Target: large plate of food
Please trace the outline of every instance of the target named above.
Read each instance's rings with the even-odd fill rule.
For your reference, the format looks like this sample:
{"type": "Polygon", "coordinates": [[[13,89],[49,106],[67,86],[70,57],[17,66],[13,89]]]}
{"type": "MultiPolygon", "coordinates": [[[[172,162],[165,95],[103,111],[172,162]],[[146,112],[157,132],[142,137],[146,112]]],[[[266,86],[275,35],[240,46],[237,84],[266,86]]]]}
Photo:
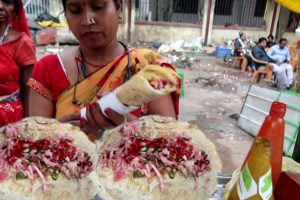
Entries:
{"type": "Polygon", "coordinates": [[[96,148],[94,143],[90,142],[86,135],[77,128],[67,124],[63,124],[53,119],[49,119],[34,117],[0,128],[0,199],[6,200],[29,199],[37,200],[42,199],[56,200],[59,199],[69,200],[82,199],[89,199],[93,197],[97,194],[97,179],[94,169],[94,162],[96,159],[96,148]]]}
{"type": "Polygon", "coordinates": [[[131,123],[127,123],[111,132],[107,133],[99,144],[99,158],[96,170],[99,178],[99,197],[108,200],[114,199],[115,200],[127,199],[136,200],[165,199],[182,199],[180,200],[204,199],[208,197],[216,190],[217,182],[217,175],[221,168],[221,162],[214,146],[196,126],[186,123],[177,121],[171,118],[167,118],[156,116],[147,116],[131,123]]]}

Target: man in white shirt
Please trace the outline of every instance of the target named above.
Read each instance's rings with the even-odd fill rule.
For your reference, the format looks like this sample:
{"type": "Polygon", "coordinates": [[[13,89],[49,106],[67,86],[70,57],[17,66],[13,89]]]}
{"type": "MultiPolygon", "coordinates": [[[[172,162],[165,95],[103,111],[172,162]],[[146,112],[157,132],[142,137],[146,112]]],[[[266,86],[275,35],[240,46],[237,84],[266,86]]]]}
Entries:
{"type": "Polygon", "coordinates": [[[286,47],[287,45],[287,39],[284,38],[280,39],[279,44],[272,46],[267,53],[269,57],[276,61],[277,62],[270,65],[272,70],[276,75],[277,83],[278,83],[278,87],[284,89],[288,89],[292,87],[293,81],[293,69],[291,65],[289,64],[291,57],[289,51],[290,50],[286,47]]]}

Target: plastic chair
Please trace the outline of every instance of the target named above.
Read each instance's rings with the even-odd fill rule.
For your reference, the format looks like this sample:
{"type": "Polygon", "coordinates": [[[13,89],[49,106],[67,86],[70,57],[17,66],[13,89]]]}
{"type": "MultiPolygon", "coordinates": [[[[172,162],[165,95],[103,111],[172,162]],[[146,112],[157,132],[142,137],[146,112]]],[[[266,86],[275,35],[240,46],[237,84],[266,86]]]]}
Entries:
{"type": "Polygon", "coordinates": [[[233,67],[235,68],[236,67],[238,62],[239,62],[239,63],[238,67],[241,68],[243,61],[244,63],[244,57],[246,56],[243,55],[241,56],[234,56],[233,59],[233,67]]]}
{"type": "Polygon", "coordinates": [[[268,62],[264,61],[257,60],[253,55],[251,51],[249,51],[249,55],[250,53],[251,58],[255,63],[260,65],[264,67],[264,69],[262,70],[257,70],[255,69],[252,76],[252,82],[257,82],[257,83],[259,82],[262,75],[265,75],[267,79],[271,81],[272,80],[272,76],[273,74],[270,68],[270,66],[268,62]]]}

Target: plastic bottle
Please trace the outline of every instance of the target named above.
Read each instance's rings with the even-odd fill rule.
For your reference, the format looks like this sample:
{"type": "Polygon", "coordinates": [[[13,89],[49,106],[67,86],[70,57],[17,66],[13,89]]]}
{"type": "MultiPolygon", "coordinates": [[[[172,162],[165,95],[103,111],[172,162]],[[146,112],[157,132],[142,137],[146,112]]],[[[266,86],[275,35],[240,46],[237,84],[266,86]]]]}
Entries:
{"type": "MultiPolygon", "coordinates": [[[[271,141],[272,145],[271,165],[272,167],[272,178],[273,186],[275,187],[281,172],[282,162],[283,151],[284,133],[285,127],[284,116],[286,112],[286,106],[284,103],[278,102],[273,102],[271,106],[270,112],[268,116],[267,116],[258,133],[257,137],[262,137],[267,139],[271,141]]],[[[247,161],[250,154],[251,154],[251,150],[250,150],[242,166],[242,168],[244,167],[247,161]]]]}
{"type": "Polygon", "coordinates": [[[253,200],[260,200],[265,199],[272,200],[274,199],[273,194],[272,176],[271,165],[270,161],[272,145],[270,141],[264,138],[257,137],[253,142],[251,149],[251,154],[243,169],[242,168],[241,173],[231,192],[230,192],[228,200],[238,200],[242,199],[253,200]]]}

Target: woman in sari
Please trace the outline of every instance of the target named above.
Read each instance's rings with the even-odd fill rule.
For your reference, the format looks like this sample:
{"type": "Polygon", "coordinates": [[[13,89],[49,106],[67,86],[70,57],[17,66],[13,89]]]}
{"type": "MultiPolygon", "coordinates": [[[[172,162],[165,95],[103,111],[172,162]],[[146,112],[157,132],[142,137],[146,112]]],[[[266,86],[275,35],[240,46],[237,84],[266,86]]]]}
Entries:
{"type": "Polygon", "coordinates": [[[30,37],[29,30],[25,16],[21,0],[0,0],[0,127],[20,120],[27,115],[28,99],[29,89],[26,85],[31,73],[35,60],[35,47],[30,37]]]}
{"type": "MultiPolygon", "coordinates": [[[[124,116],[119,115],[111,109],[105,110],[106,118],[102,113],[96,101],[106,93],[112,91],[117,87],[121,85],[139,70],[148,64],[159,63],[162,57],[152,51],[145,49],[128,49],[126,45],[117,40],[117,33],[118,27],[122,14],[121,9],[123,1],[117,0],[62,0],[63,5],[67,21],[71,30],[79,42],[79,47],[70,48],[57,55],[49,55],[40,60],[36,65],[28,85],[32,88],[30,98],[30,115],[37,116],[54,117],[64,122],[69,122],[82,127],[85,132],[89,135],[91,139],[97,139],[101,134],[102,130],[116,126],[124,122],[124,116]],[[87,106],[87,120],[80,119],[79,111],[83,106],[87,106]]],[[[177,118],[178,110],[178,105],[179,89],[175,93],[158,98],[126,116],[127,121],[133,120],[145,114],[155,114],[177,118]]]]}

